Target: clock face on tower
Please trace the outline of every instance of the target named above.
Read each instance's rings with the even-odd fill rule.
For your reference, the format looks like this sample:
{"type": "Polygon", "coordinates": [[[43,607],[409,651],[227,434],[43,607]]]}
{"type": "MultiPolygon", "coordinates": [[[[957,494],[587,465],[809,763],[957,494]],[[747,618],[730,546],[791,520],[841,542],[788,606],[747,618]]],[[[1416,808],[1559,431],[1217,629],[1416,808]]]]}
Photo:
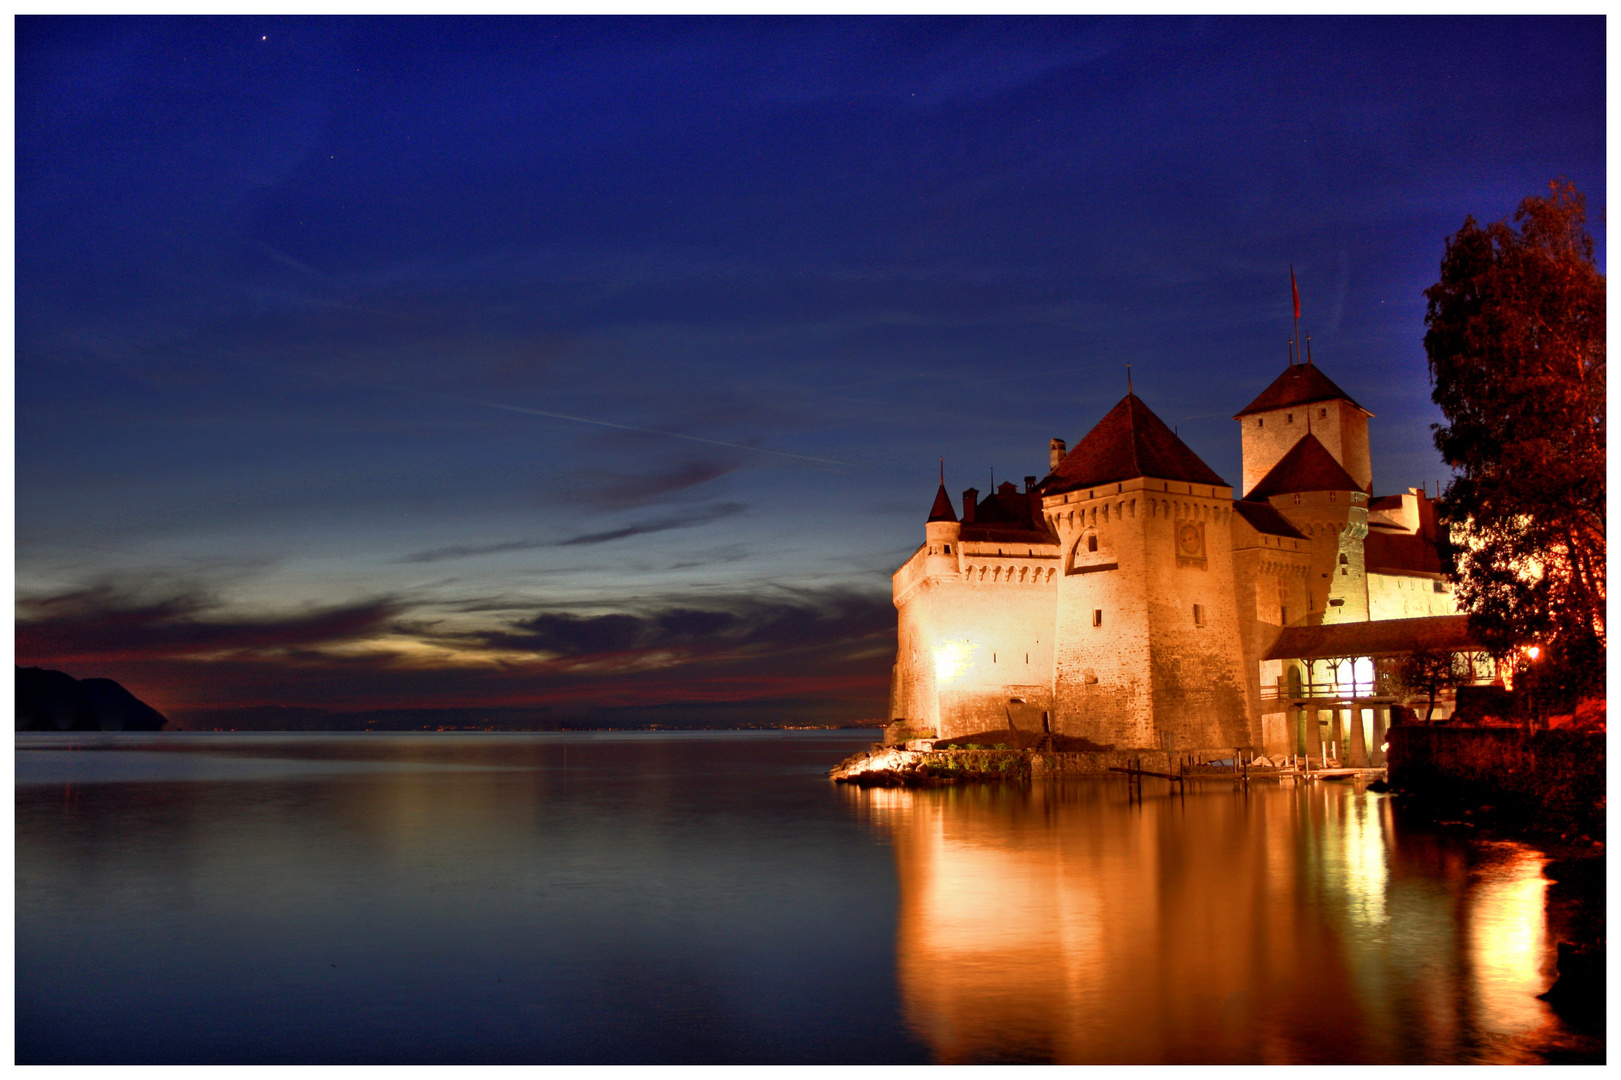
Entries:
{"type": "Polygon", "coordinates": [[[1178,566],[1203,569],[1207,566],[1205,544],[1205,526],[1203,522],[1183,521],[1176,526],[1176,553],[1178,566]]]}

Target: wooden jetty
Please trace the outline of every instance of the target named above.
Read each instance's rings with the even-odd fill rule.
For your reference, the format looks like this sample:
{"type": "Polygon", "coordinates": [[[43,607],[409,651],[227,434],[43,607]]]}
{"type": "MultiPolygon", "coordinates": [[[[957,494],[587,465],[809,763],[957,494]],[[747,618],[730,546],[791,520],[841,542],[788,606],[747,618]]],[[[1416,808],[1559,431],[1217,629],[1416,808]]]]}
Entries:
{"type": "Polygon", "coordinates": [[[1310,780],[1360,778],[1383,778],[1386,774],[1386,767],[1354,767],[1314,765],[1309,757],[1293,758],[1285,764],[1257,766],[1253,764],[1254,758],[1246,760],[1241,752],[1235,752],[1229,763],[1220,765],[1177,758],[1174,763],[1174,772],[1170,773],[1142,768],[1140,757],[1125,767],[1110,767],[1109,771],[1124,774],[1139,786],[1145,776],[1180,784],[1187,779],[1228,779],[1246,783],[1251,780],[1270,779],[1310,780]]]}

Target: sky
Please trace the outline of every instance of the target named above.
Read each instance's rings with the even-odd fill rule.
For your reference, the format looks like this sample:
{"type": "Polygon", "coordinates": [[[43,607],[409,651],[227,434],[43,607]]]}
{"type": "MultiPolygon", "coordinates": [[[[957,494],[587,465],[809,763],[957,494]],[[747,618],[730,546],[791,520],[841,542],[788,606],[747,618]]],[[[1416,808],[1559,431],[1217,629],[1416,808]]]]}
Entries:
{"type": "Polygon", "coordinates": [[[1495,222],[1563,176],[1583,192],[1604,266],[1605,36],[1604,19],[1188,18],[21,18],[15,28],[16,663],[116,679],[176,721],[259,705],[351,710],[536,708],[643,720],[667,709],[756,721],[882,718],[896,637],[889,576],[918,546],[943,459],[948,491],[1046,473],[1048,439],[1076,442],[1125,394],[1128,363],[1136,393],[1230,484],[1241,479],[1236,414],[1288,364],[1292,265],[1316,364],[1370,412],[1375,494],[1443,481],[1422,344],[1425,298],[1449,236],[1469,217],[1495,222]]]}

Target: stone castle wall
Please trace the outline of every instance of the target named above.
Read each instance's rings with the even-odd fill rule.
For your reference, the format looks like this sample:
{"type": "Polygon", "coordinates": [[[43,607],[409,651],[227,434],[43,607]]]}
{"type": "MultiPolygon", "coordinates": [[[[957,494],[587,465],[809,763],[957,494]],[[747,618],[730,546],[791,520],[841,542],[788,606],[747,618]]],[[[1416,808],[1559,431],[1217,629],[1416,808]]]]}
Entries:
{"type": "Polygon", "coordinates": [[[1438,576],[1385,574],[1376,572],[1367,574],[1369,617],[1374,620],[1398,619],[1450,615],[1459,613],[1450,585],[1438,576]]]}
{"type": "Polygon", "coordinates": [[[946,540],[942,529],[935,546],[952,545],[951,561],[929,565],[928,544],[896,575],[896,600],[899,613],[899,651],[893,680],[891,720],[905,719],[910,727],[932,730],[942,739],[1011,727],[1042,732],[1051,714],[1057,552],[1051,545],[1004,545],[946,540]]]}
{"type": "Polygon", "coordinates": [[[1169,488],[1193,487],[1194,494],[1148,492],[1146,530],[1148,558],[1147,587],[1152,705],[1144,740],[1129,745],[1170,749],[1251,744],[1243,643],[1235,589],[1233,546],[1234,517],[1230,489],[1216,488],[1207,495],[1203,486],[1166,484],[1169,488]],[[1191,537],[1197,534],[1199,555],[1193,555],[1191,537]]]}

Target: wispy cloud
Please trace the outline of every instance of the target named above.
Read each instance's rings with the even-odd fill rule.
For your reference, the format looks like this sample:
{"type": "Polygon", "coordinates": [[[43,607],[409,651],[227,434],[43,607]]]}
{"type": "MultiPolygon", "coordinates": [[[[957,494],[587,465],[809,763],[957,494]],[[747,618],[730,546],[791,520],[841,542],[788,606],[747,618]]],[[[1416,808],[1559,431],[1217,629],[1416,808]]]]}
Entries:
{"type": "Polygon", "coordinates": [[[250,616],[222,614],[220,602],[199,589],[178,591],[166,596],[144,597],[111,582],[101,582],[86,588],[56,595],[19,601],[16,625],[16,656],[19,663],[68,663],[216,654],[221,652],[295,649],[360,638],[380,632],[405,608],[403,603],[389,596],[278,615],[250,616]]]}
{"type": "Polygon", "coordinates": [[[825,702],[840,715],[878,715],[894,647],[894,611],[886,594],[812,589],[753,594],[671,596],[618,610],[584,612],[553,604],[519,614],[512,603],[471,606],[453,619],[412,617],[413,606],[400,597],[385,597],[313,610],[240,615],[201,589],[142,595],[111,582],[21,602],[17,627],[17,662],[116,679],[160,710],[278,705],[349,709],[560,705],[571,702],[600,707],[775,701],[825,702]],[[482,627],[476,619],[481,609],[491,616],[482,627]]]}
{"type": "Polygon", "coordinates": [[[647,610],[582,615],[571,611],[551,610],[513,621],[500,629],[455,636],[460,643],[501,650],[545,653],[579,662],[635,653],[677,653],[689,658],[814,652],[830,648],[846,650],[893,642],[894,614],[888,596],[839,590],[796,590],[776,597],[726,596],[668,600],[647,610]]]}
{"type": "Polygon", "coordinates": [[[592,418],[464,398],[456,398],[463,403],[528,415],[652,435],[761,454],[831,466],[846,467],[848,463],[819,457],[771,449],[759,446],[706,438],[670,431],[623,424],[592,418]]]}
{"type": "Polygon", "coordinates": [[[528,550],[543,546],[535,541],[520,540],[487,545],[474,546],[458,545],[428,550],[403,557],[399,561],[405,563],[428,563],[515,551],[528,550]]]}
{"type": "Polygon", "coordinates": [[[697,526],[741,513],[747,508],[742,503],[722,503],[700,508],[688,514],[649,520],[610,530],[578,535],[559,542],[556,546],[565,547],[601,544],[635,536],[697,526]]]}
{"type": "Polygon", "coordinates": [[[584,504],[612,509],[621,509],[670,498],[737,471],[742,465],[742,456],[735,454],[721,454],[698,458],[687,458],[667,465],[650,467],[632,473],[609,473],[589,472],[581,474],[574,485],[578,500],[584,504]]]}

